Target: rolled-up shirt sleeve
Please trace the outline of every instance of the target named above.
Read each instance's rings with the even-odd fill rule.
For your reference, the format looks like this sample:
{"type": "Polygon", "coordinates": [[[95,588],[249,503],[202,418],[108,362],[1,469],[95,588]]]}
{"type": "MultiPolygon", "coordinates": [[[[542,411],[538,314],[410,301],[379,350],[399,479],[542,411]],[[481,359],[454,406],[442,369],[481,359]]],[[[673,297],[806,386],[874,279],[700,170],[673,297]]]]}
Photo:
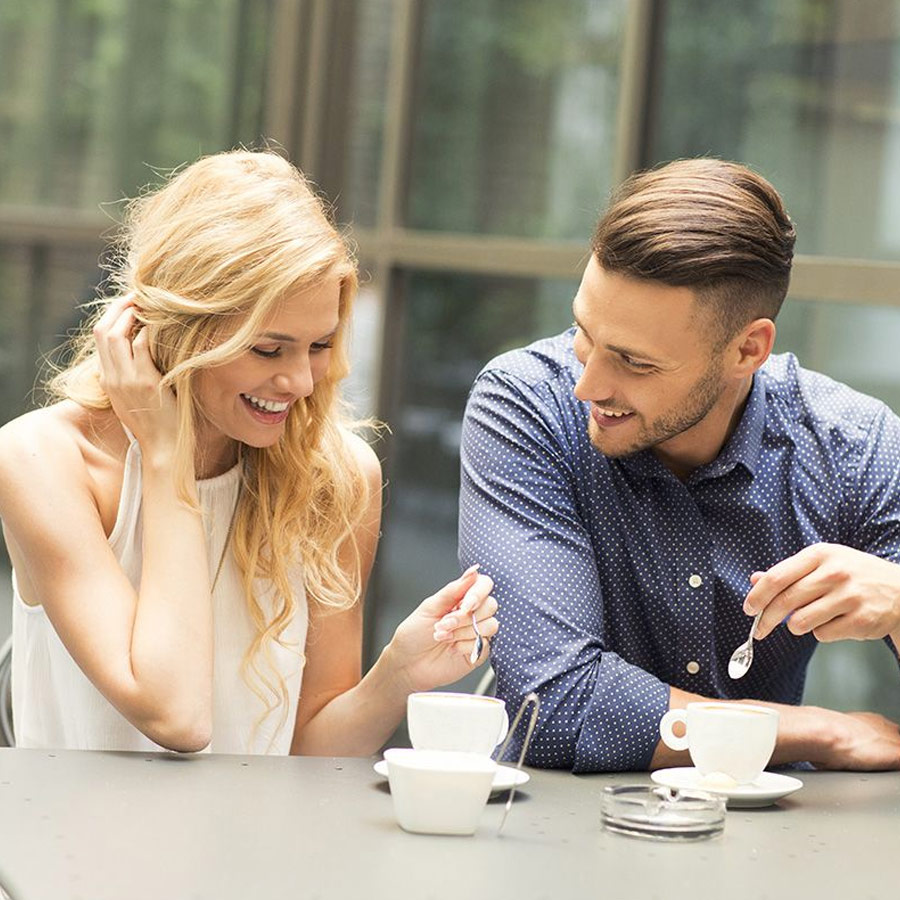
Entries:
{"type": "MultiPolygon", "coordinates": [[[[464,567],[477,562],[494,580],[501,630],[492,643],[492,662],[497,678],[497,695],[505,700],[511,718],[528,692],[535,691],[540,699],[540,717],[525,761],[537,767],[568,768],[576,772],[647,770],[659,737],[658,722],[668,707],[670,686],[603,646],[604,601],[598,576],[597,559],[579,508],[573,467],[579,462],[569,443],[570,411],[550,390],[541,390],[508,373],[489,369],[476,382],[469,397],[462,434],[459,553],[464,567]]],[[[521,726],[506,758],[517,757],[525,729],[521,726]]]]}

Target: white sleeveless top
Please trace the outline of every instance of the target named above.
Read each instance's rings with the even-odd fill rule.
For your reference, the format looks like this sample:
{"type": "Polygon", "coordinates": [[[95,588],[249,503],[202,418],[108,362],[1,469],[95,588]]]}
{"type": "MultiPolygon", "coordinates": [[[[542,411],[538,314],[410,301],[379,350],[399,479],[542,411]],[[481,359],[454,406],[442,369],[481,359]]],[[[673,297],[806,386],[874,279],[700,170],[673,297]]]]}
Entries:
{"type": "MultiPolygon", "coordinates": [[[[42,606],[28,606],[21,599],[13,572],[13,629],[12,696],[16,745],[21,747],[149,751],[162,749],[129,723],[89,681],[64,647],[42,606]]],[[[247,610],[237,564],[229,551],[213,592],[214,638],[213,730],[209,751],[234,754],[257,753],[288,754],[290,747],[301,683],[308,619],[307,598],[300,569],[291,578],[297,600],[297,612],[281,638],[286,647],[273,643],[270,654],[287,686],[289,705],[284,725],[278,730],[281,708],[268,715],[255,730],[265,706],[241,675],[241,663],[256,633],[247,610]]],[[[139,587],[142,563],[141,466],[139,444],[133,439],[126,456],[122,490],[115,524],[109,539],[110,547],[136,591],[139,587]]],[[[211,582],[219,562],[230,525],[241,479],[238,465],[222,475],[196,483],[206,532],[211,582]]],[[[264,610],[271,609],[271,591],[257,581],[257,595],[264,610]]]]}

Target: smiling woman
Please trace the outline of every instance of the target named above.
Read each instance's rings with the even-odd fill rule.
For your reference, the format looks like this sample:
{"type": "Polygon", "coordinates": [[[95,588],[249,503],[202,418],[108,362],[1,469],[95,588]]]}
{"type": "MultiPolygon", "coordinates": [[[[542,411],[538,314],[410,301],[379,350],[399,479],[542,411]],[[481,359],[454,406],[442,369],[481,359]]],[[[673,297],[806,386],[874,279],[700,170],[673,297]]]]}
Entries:
{"type": "Polygon", "coordinates": [[[11,422],[0,431],[0,513],[14,570],[14,721],[19,746],[119,749],[165,748],[190,751],[367,754],[377,750],[403,716],[407,694],[457,680],[469,670],[475,631],[460,613],[475,613],[482,635],[497,632],[490,579],[471,570],[422,603],[401,625],[369,674],[361,674],[362,601],[379,534],[382,477],[377,459],[340,412],[339,383],[348,371],[344,339],[357,283],[355,261],[301,173],[274,153],[237,151],[201,159],[130,205],[110,280],[117,293],[98,302],[96,316],[75,342],[73,362],[49,383],[57,402],[11,422]]]}
{"type": "Polygon", "coordinates": [[[319,284],[289,292],[275,307],[263,324],[261,334],[252,336],[251,350],[220,366],[200,370],[197,374],[196,401],[199,416],[196,425],[199,443],[205,447],[209,458],[228,458],[235,441],[259,448],[270,446],[281,438],[283,431],[280,427],[286,422],[295,403],[303,403],[311,397],[317,384],[328,377],[331,353],[340,324],[341,279],[331,274],[319,284]]]}

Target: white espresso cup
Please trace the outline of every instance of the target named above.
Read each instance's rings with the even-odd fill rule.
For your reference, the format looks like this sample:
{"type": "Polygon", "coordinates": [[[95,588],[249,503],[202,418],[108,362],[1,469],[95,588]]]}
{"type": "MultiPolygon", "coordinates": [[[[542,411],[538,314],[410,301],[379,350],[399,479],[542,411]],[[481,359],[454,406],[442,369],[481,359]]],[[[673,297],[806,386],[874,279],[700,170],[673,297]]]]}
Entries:
{"type": "Polygon", "coordinates": [[[694,765],[703,777],[721,773],[741,784],[751,783],[761,775],[769,761],[775,748],[778,726],[778,713],[775,709],[738,703],[692,702],[684,709],[669,710],[661,719],[659,728],[662,739],[667,746],[675,750],[688,749],[694,765]],[[685,728],[684,736],[675,736],[672,726],[680,721],[685,728]]]}
{"type": "Polygon", "coordinates": [[[442,692],[420,692],[409,695],[407,703],[407,725],[412,746],[416,749],[467,752],[489,756],[506,736],[509,725],[504,702],[500,699],[469,694],[442,692]]]}
{"type": "Polygon", "coordinates": [[[470,753],[396,748],[391,748],[384,751],[395,816],[398,823],[404,830],[417,833],[467,835],[474,833],[490,792],[497,765],[490,757],[470,753]]]}

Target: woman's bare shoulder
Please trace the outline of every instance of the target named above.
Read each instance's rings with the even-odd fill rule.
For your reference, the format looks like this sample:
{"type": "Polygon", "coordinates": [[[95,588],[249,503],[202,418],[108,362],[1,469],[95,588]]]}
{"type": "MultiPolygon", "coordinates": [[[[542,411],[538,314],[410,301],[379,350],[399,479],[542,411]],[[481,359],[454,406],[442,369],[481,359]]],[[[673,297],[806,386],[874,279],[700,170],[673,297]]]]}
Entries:
{"type": "Polygon", "coordinates": [[[118,420],[110,410],[88,410],[70,401],[61,402],[26,413],[12,420],[0,428],[0,473],[14,471],[47,477],[75,477],[86,472],[92,456],[99,454],[115,456],[121,451],[116,444],[122,442],[114,427],[118,420]]]}
{"type": "Polygon", "coordinates": [[[349,429],[343,432],[347,451],[353,458],[356,464],[370,486],[381,486],[382,474],[381,463],[373,448],[359,435],[349,429]]]}

